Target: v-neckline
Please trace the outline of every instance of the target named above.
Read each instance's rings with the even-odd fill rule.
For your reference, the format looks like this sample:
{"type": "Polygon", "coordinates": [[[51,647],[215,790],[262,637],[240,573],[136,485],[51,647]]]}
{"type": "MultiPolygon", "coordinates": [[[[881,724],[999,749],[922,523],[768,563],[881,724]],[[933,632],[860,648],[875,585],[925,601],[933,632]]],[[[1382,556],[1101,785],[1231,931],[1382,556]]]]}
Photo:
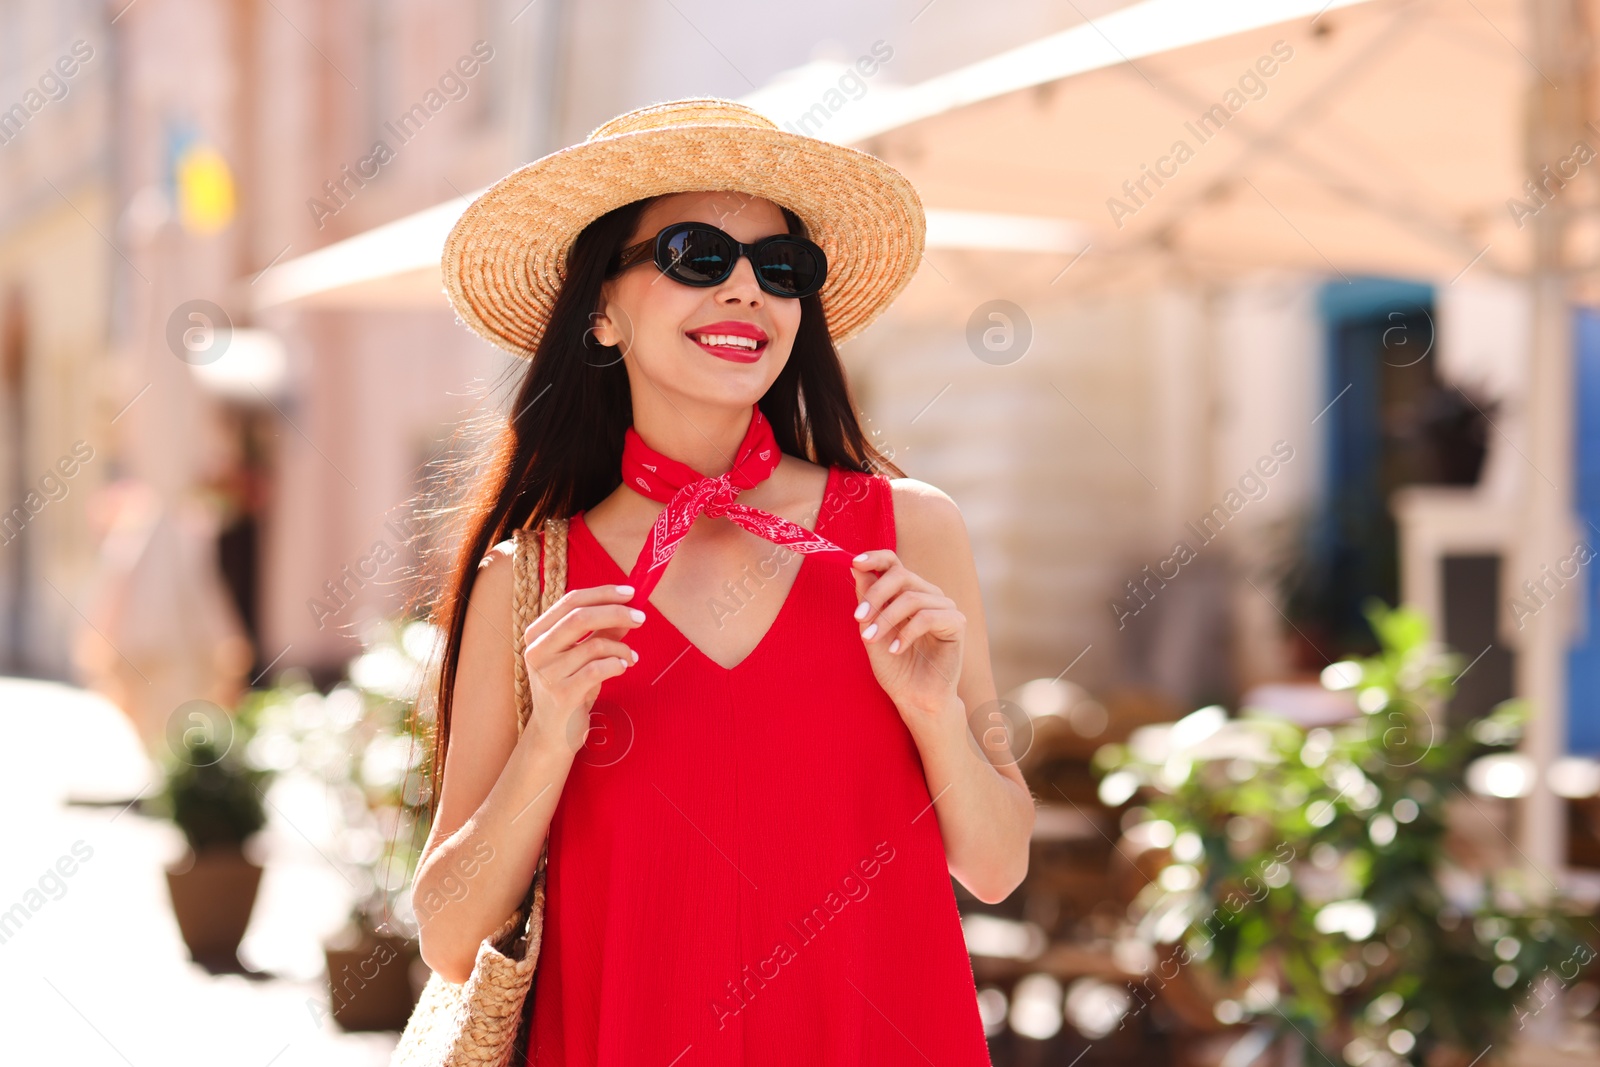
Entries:
{"type": "MultiPolygon", "coordinates": [[[[791,602],[796,599],[795,593],[807,574],[807,567],[813,554],[802,554],[798,570],[775,617],[750,651],[730,667],[724,666],[691,641],[656,605],[650,605],[654,614],[686,647],[685,651],[692,651],[710,666],[727,675],[733,675],[761,653],[790,612],[791,602]]],[[[618,577],[618,583],[627,583],[629,572],[619,564],[588,527],[583,511],[578,511],[569,522],[569,537],[571,529],[579,529],[599,555],[618,577]]],[[[830,466],[825,480],[822,499],[812,531],[820,535],[824,521],[829,515],[827,506],[835,487],[837,468],[830,466]]]]}

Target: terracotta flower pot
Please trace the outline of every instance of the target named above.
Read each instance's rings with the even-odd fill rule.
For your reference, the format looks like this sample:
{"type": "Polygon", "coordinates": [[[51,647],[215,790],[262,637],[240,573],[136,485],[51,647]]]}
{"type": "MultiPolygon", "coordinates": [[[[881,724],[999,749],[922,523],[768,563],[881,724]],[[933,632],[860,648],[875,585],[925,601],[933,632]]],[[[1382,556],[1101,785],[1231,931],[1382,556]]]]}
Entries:
{"type": "Polygon", "coordinates": [[[236,950],[248,925],[262,874],[262,867],[248,859],[238,847],[215,847],[196,852],[187,849],[182,858],[165,870],[175,917],[192,959],[203,964],[232,967],[237,965],[236,950]]]}
{"type": "Polygon", "coordinates": [[[357,943],[348,947],[324,946],[332,1015],[341,1028],[348,1031],[403,1030],[420,993],[411,979],[412,961],[417,955],[414,941],[394,936],[367,934],[357,943]]]}

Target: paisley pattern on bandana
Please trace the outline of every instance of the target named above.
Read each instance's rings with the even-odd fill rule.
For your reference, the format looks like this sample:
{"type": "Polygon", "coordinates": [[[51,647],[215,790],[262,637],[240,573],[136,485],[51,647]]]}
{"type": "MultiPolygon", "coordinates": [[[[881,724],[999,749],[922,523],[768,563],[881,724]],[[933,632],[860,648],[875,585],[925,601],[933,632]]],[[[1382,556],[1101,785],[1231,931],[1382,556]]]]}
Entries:
{"type": "Polygon", "coordinates": [[[766,540],[803,554],[848,551],[825,538],[780,516],[737,502],[737,494],[764,481],[778,465],[780,454],[770,423],[754,404],[750,424],[735,454],[733,469],[717,477],[702,476],[696,470],[649,447],[631,425],[626,431],[621,466],[623,481],[652,499],[665,503],[628,578],[635,589],[634,601],[645,600],[658,581],[675,551],[699,514],[726,517],[766,540]]]}

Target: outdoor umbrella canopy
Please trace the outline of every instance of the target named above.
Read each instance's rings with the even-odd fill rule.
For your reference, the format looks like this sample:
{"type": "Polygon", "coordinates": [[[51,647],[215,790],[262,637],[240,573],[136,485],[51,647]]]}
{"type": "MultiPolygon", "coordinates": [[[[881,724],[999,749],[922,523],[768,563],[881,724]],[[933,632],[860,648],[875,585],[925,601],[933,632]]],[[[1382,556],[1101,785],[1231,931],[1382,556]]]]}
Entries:
{"type": "MultiPolygon", "coordinates": [[[[1013,238],[987,241],[968,232],[948,245],[1029,251],[997,276],[1019,300],[1047,290],[1061,299],[1195,282],[1211,285],[1269,268],[1319,273],[1337,282],[1373,274],[1432,281],[1446,294],[1493,278],[1524,287],[1533,307],[1527,341],[1497,354],[1528,382],[1522,405],[1538,419],[1502,419],[1495,431],[1522,461],[1508,569],[1526,575],[1570,547],[1572,464],[1570,304],[1600,295],[1594,174],[1600,167],[1594,88],[1578,39],[1600,14],[1593,0],[1241,0],[1200,5],[1187,0],[1146,0],[914,86],[879,85],[818,123],[816,135],[876,153],[911,178],[928,209],[930,249],[939,247],[940,214],[992,220],[1013,238]],[[1052,229],[1051,242],[1020,241],[1008,218],[1052,229]]],[[[471,198],[464,197],[272,268],[251,290],[257,310],[282,304],[444,306],[437,265],[445,234],[471,198]]],[[[1569,617],[1546,611],[1519,637],[1518,692],[1539,708],[1525,749],[1543,767],[1561,753],[1569,617]]],[[[1542,865],[1557,864],[1563,831],[1557,799],[1541,786],[1524,814],[1524,851],[1542,865]]],[[[746,98],[776,119],[817,100],[815,88],[799,85],[746,98]]],[[[935,287],[912,285],[900,300],[911,313],[954,314],[935,287]]]]}
{"type": "MultiPolygon", "coordinates": [[[[911,177],[930,210],[930,247],[939,245],[940,212],[963,211],[1051,220],[1076,236],[1062,244],[1076,286],[1170,278],[1168,268],[1216,279],[1269,266],[1452,280],[1469,272],[1516,277],[1531,269],[1531,221],[1555,202],[1575,213],[1572,246],[1578,262],[1597,260],[1590,172],[1600,141],[1593,127],[1534,167],[1524,161],[1529,86],[1555,78],[1535,65],[1522,0],[1348,0],[1204,5],[1204,17],[1172,0],[1149,0],[910,88],[882,85],[817,128],[818,136],[872,150],[911,177]]],[[[319,306],[413,305],[439,295],[437,253],[470,194],[275,266],[250,287],[257,309],[296,301],[319,306]]],[[[778,117],[787,101],[816,98],[804,85],[786,95],[761,90],[747,99],[778,117]]]]}
{"type": "MultiPolygon", "coordinates": [[[[1042,61],[1032,86],[1006,68],[1027,67],[1028,48],[946,78],[965,86],[925,84],[858,117],[853,134],[908,175],[931,205],[1066,216],[1082,225],[1083,249],[1033,286],[1084,296],[1176,283],[1213,284],[1265,268],[1311,271],[1338,282],[1375,274],[1435,282],[1443,300],[1468,300],[1459,281],[1477,271],[1470,286],[1499,278],[1527,303],[1529,330],[1488,351],[1499,379],[1527,383],[1492,425],[1512,472],[1453,515],[1455,524],[1497,514],[1508,576],[1533,574],[1572,545],[1573,423],[1571,306],[1596,294],[1595,172],[1600,141],[1584,49],[1596,5],[1558,0],[1375,0],[1292,14],[1160,51],[1148,42],[1172,31],[1155,14],[1181,15],[1179,9],[1153,0],[1059,35],[1058,56],[1101,49],[1103,65],[1076,59],[1079,71],[1057,79],[1042,61]],[[965,96],[964,105],[938,111],[916,97],[965,96]],[[983,76],[1007,88],[985,97],[983,76]]],[[[1500,636],[1518,648],[1516,691],[1536,708],[1523,748],[1540,772],[1563,752],[1570,603],[1521,632],[1500,636]]],[[[1539,772],[1521,816],[1520,850],[1532,865],[1556,869],[1564,856],[1565,813],[1539,772]]]]}
{"type": "MultiPolygon", "coordinates": [[[[1543,80],[1530,57],[1523,5],[1513,0],[1375,0],[1142,57],[1139,38],[1120,34],[1116,14],[1069,32],[1095,31],[1108,65],[874,132],[871,116],[860,120],[866,144],[908,173],[930,205],[1069,217],[1081,225],[1087,251],[1073,269],[1075,284],[1150,275],[1165,266],[1212,279],[1268,266],[1312,269],[1346,277],[1370,272],[1450,281],[1468,271],[1517,276],[1531,268],[1530,222],[1550,200],[1587,207],[1600,133],[1586,129],[1586,140],[1545,161],[1546,172],[1524,165],[1526,103],[1531,82],[1543,80]]],[[[894,110],[916,111],[902,99],[882,108],[891,122],[894,110]]],[[[1593,244],[1592,225],[1586,223],[1577,245],[1593,244]]]]}

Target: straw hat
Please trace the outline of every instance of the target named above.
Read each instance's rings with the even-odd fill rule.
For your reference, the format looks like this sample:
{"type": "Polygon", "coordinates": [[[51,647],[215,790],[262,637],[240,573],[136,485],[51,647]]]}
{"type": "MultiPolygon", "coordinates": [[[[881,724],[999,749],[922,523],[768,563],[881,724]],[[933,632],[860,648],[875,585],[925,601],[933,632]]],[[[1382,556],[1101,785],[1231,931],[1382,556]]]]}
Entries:
{"type": "Polygon", "coordinates": [[[565,273],[568,251],[583,228],[604,213],[637,199],[676,192],[732,190],[768,199],[796,213],[828,256],[829,274],[819,295],[835,342],[857,335],[886,308],[915,274],[924,244],[925,218],[920,199],[906,177],[886,163],[864,152],[784,131],[748,106],[719,98],[694,98],[657,104],[627,112],[596,128],[586,140],[527,164],[494,184],[466,209],[446,241],[441,265],[447,293],[459,317],[484,339],[527,359],[541,339],[565,273]]]}

